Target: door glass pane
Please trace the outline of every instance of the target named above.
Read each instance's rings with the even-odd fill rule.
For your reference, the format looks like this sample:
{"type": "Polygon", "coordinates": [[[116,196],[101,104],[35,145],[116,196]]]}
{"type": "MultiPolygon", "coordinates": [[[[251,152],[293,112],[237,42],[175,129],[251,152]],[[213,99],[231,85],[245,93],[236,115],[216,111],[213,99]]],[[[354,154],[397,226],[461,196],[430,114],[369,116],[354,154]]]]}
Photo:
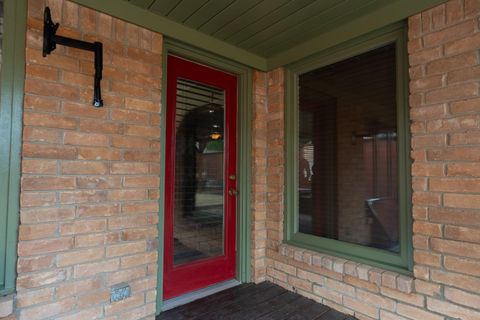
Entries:
{"type": "Polygon", "coordinates": [[[316,69],[299,76],[299,155],[298,190],[299,232],[383,249],[393,252],[399,252],[399,212],[397,187],[398,181],[397,162],[396,75],[395,44],[391,44],[334,64],[316,69]]]}
{"type": "Polygon", "coordinates": [[[205,258],[223,255],[224,203],[224,91],[213,87],[183,79],[177,79],[176,104],[175,193],[174,212],[174,265],[182,264],[205,258]]]}

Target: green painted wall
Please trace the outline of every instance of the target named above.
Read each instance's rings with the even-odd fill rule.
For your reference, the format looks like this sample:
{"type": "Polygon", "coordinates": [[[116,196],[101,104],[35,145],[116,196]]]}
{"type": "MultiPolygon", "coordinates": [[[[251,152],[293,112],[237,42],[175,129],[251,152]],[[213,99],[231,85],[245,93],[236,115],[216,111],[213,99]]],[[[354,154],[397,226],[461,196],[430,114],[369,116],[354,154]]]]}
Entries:
{"type": "Polygon", "coordinates": [[[24,89],[25,61],[25,47],[27,0],[4,0],[4,27],[3,50],[1,77],[0,116],[0,264],[0,294],[5,294],[14,291],[15,287],[16,268],[17,234],[19,215],[19,196],[21,139],[22,129],[22,116],[24,89]]]}

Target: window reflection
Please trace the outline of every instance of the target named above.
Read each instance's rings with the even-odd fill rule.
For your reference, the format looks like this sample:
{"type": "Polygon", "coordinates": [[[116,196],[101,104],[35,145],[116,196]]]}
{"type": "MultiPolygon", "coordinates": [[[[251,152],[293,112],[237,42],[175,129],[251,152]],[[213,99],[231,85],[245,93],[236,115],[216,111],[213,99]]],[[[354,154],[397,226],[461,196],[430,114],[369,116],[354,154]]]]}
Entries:
{"type": "Polygon", "coordinates": [[[299,232],[383,249],[394,252],[399,252],[399,225],[397,155],[395,44],[391,44],[343,61],[299,75],[299,111],[298,190],[299,232]]]}
{"type": "Polygon", "coordinates": [[[174,240],[174,264],[182,264],[205,258],[223,255],[224,202],[223,198],[224,178],[224,91],[184,79],[177,79],[176,127],[175,174],[174,240]]]}

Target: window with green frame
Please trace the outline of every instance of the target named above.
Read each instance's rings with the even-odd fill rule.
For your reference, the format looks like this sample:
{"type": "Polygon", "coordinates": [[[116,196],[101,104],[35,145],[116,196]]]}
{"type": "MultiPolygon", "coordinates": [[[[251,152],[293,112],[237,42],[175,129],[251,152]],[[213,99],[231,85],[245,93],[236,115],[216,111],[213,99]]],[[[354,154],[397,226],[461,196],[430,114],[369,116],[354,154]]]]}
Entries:
{"type": "Polygon", "coordinates": [[[287,100],[286,121],[286,203],[285,240],[290,244],[405,273],[411,271],[411,195],[407,101],[408,95],[408,76],[405,27],[403,23],[390,26],[350,41],[287,67],[286,75],[287,100]]]}
{"type": "Polygon", "coordinates": [[[21,147],[22,115],[24,88],[25,50],[26,17],[27,11],[26,0],[2,0],[0,4],[2,8],[1,51],[0,74],[0,198],[0,296],[14,291],[15,287],[16,265],[17,235],[19,211],[20,151],[21,147]]]}

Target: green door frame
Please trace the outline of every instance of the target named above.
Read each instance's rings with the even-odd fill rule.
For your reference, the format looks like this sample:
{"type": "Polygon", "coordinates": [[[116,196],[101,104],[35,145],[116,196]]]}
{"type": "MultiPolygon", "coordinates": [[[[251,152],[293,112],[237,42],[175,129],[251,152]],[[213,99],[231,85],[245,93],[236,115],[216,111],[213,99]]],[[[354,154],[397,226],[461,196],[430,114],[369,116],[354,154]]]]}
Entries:
{"type": "MultiPolygon", "coordinates": [[[[252,103],[253,96],[252,85],[252,72],[251,68],[238,63],[181,43],[174,40],[165,39],[163,53],[162,105],[161,112],[161,154],[165,156],[166,122],[166,92],[167,58],[168,54],[172,54],[235,74],[238,78],[238,105],[237,122],[238,150],[237,154],[238,178],[237,176],[239,194],[237,202],[237,254],[236,279],[241,282],[249,282],[251,278],[250,259],[251,236],[250,223],[251,171],[251,153],[252,103]]],[[[158,255],[157,300],[157,314],[160,313],[163,303],[163,264],[164,246],[163,242],[164,226],[164,186],[165,158],[162,156],[160,166],[160,184],[159,215],[158,232],[159,236],[158,255]]]]}
{"type": "Polygon", "coordinates": [[[4,0],[4,29],[2,49],[0,114],[0,226],[0,233],[3,237],[0,241],[0,287],[0,296],[11,293],[15,291],[18,223],[19,217],[19,199],[22,123],[23,99],[24,93],[25,57],[25,48],[27,5],[27,0],[4,0]]]}

